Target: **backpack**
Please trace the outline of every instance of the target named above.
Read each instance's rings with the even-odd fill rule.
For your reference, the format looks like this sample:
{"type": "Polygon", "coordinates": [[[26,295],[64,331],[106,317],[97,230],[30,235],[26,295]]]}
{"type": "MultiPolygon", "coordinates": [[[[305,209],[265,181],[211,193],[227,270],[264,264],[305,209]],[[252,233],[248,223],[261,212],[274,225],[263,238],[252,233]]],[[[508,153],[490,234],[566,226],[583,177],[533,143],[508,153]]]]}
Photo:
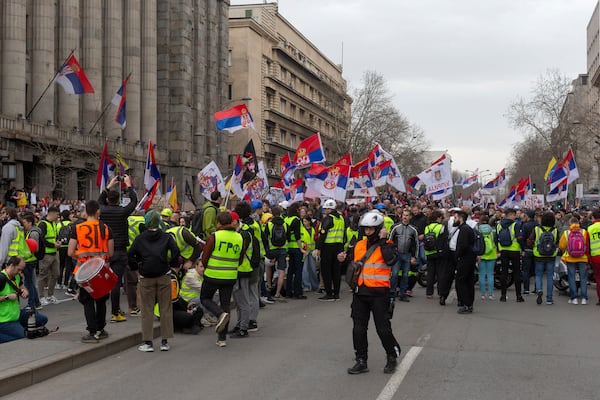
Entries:
{"type": "Polygon", "coordinates": [[[64,245],[64,244],[68,244],[68,242],[71,236],[72,231],[71,230],[71,223],[64,225],[62,222],[61,225],[57,235],[56,241],[59,242],[64,245]]]}
{"type": "Polygon", "coordinates": [[[474,241],[472,245],[472,250],[474,254],[474,255],[479,256],[486,254],[486,242],[483,236],[479,230],[477,229],[473,229],[474,235],[474,241]]]}
{"type": "Polygon", "coordinates": [[[567,236],[567,250],[568,254],[572,257],[578,258],[584,256],[587,252],[587,244],[581,230],[570,230],[567,236]]]}
{"type": "Polygon", "coordinates": [[[513,224],[510,225],[506,227],[501,225],[501,228],[498,233],[498,239],[497,239],[499,244],[504,247],[508,247],[512,245],[513,239],[510,229],[513,224]]]}
{"type": "Polygon", "coordinates": [[[287,245],[287,233],[283,222],[277,223],[273,221],[272,224],[272,229],[270,241],[273,246],[277,247],[281,247],[287,245]]]}
{"type": "Polygon", "coordinates": [[[540,236],[537,243],[537,247],[538,253],[542,256],[553,256],[556,254],[557,246],[556,247],[555,229],[548,231],[543,231],[540,236]]]}
{"type": "MultiPolygon", "coordinates": [[[[198,237],[202,239],[206,239],[203,229],[203,215],[206,208],[203,207],[196,210],[191,224],[192,232],[198,237]]],[[[216,209],[217,208],[212,205],[208,207],[212,207],[216,209]]]]}
{"type": "MultiPolygon", "coordinates": [[[[17,248],[17,255],[23,259],[27,259],[31,257],[32,255],[31,251],[26,241],[26,239],[23,228],[17,227],[16,230],[17,230],[17,234],[16,239],[18,243],[17,248]]],[[[39,241],[38,243],[38,248],[39,246],[39,241]]]]}
{"type": "Polygon", "coordinates": [[[443,224],[438,237],[433,231],[428,233],[424,235],[424,246],[425,250],[430,251],[435,251],[438,253],[444,252],[448,247],[448,242],[449,240],[448,235],[448,231],[443,224]]]}
{"type": "Polygon", "coordinates": [[[434,232],[429,232],[424,235],[423,244],[424,242],[424,249],[427,251],[432,251],[436,250],[435,245],[437,238],[437,237],[434,232]]]}
{"type": "Polygon", "coordinates": [[[32,226],[30,230],[26,235],[26,239],[30,238],[32,232],[36,232],[37,234],[37,238],[36,240],[38,245],[38,249],[34,254],[37,260],[41,260],[45,255],[46,249],[43,242],[42,237],[42,233],[39,227],[35,226],[32,226]]]}
{"type": "Polygon", "coordinates": [[[496,248],[494,244],[491,233],[487,233],[489,234],[481,234],[484,240],[485,245],[485,249],[483,255],[495,255],[496,251],[496,248]]]}

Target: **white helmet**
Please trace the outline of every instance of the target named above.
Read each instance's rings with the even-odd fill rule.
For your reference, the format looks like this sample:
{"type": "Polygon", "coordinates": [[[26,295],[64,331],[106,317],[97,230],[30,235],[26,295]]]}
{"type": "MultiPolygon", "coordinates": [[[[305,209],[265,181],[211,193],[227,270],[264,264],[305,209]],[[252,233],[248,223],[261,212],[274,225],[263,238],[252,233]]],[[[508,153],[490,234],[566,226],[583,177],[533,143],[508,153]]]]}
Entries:
{"type": "Polygon", "coordinates": [[[327,199],[323,204],[323,208],[326,209],[335,209],[336,207],[336,201],[332,199],[327,199]]]}
{"type": "Polygon", "coordinates": [[[384,218],[381,213],[380,213],[376,211],[372,211],[365,213],[360,220],[359,225],[359,226],[364,227],[372,227],[376,228],[381,226],[384,222],[384,218]]]}

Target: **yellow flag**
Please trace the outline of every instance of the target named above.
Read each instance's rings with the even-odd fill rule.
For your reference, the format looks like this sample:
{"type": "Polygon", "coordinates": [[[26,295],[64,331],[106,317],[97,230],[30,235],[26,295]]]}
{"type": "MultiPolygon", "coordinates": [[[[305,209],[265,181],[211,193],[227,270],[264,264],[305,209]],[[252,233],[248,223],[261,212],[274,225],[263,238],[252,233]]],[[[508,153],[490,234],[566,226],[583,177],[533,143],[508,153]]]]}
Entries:
{"type": "Polygon", "coordinates": [[[548,165],[547,169],[544,176],[544,180],[547,182],[548,181],[548,177],[550,174],[554,169],[557,163],[557,161],[553,155],[548,165]]]}
{"type": "Polygon", "coordinates": [[[121,155],[120,150],[117,150],[115,162],[116,166],[120,169],[118,170],[123,172],[128,170],[129,168],[128,164],[123,160],[121,155]]]}

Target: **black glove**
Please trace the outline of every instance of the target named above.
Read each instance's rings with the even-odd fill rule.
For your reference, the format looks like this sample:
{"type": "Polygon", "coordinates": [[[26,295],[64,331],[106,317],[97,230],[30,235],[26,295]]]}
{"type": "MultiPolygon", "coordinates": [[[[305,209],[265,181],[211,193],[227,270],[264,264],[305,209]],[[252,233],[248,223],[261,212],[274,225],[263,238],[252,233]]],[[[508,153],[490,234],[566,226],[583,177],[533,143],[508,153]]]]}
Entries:
{"type": "Polygon", "coordinates": [[[395,299],[394,297],[390,297],[389,299],[388,306],[387,310],[386,315],[388,319],[392,319],[393,317],[394,310],[395,304],[395,299]]]}

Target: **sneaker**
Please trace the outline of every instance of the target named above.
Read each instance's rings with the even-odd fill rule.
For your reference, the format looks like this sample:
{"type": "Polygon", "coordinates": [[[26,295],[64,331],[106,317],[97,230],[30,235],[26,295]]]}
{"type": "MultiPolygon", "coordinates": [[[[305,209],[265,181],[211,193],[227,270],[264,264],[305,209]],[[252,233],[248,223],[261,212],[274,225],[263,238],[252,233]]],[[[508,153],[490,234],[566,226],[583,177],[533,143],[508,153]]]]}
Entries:
{"type": "Polygon", "coordinates": [[[548,305],[553,305],[554,304],[553,300],[547,300],[546,303],[548,305]]]}
{"type": "Polygon", "coordinates": [[[89,334],[85,335],[81,338],[81,342],[84,343],[98,343],[99,341],[99,339],[94,335],[89,334]]]}
{"type": "Polygon", "coordinates": [[[96,332],[96,333],[94,336],[95,338],[99,340],[108,338],[109,336],[109,334],[103,329],[101,330],[96,332]]]}
{"type": "Polygon", "coordinates": [[[41,299],[40,297],[40,302],[42,306],[46,306],[50,303],[49,302],[46,297],[42,297],[41,299]]]}
{"type": "Polygon", "coordinates": [[[239,329],[238,331],[230,336],[232,338],[247,338],[249,335],[248,331],[246,330],[239,329]]]}
{"type": "Polygon", "coordinates": [[[540,305],[542,304],[542,299],[543,293],[542,291],[538,291],[537,293],[537,297],[536,302],[539,306],[540,305]]]}
{"type": "Polygon", "coordinates": [[[581,300],[581,304],[583,305],[587,305],[587,298],[586,300],[585,298],[581,300]]]}
{"type": "Polygon", "coordinates": [[[358,374],[370,372],[367,365],[367,361],[363,359],[357,359],[355,365],[347,370],[348,374],[358,374]]]}
{"type": "Polygon", "coordinates": [[[334,301],[340,301],[340,299],[339,295],[334,295],[333,297],[334,301]]]}
{"type": "Polygon", "coordinates": [[[274,302],[275,302],[273,298],[269,296],[263,296],[259,299],[265,303],[268,304],[274,304],[274,302]]]}
{"type": "Polygon", "coordinates": [[[491,300],[495,300],[494,296],[492,295],[494,294],[490,294],[489,296],[488,294],[488,299],[491,300]]]}
{"type": "Polygon", "coordinates": [[[408,297],[412,297],[413,293],[412,290],[407,290],[406,293],[408,297]]]}
{"type": "Polygon", "coordinates": [[[335,300],[334,296],[326,295],[323,296],[318,298],[319,301],[330,302],[336,301],[335,300]]]}
{"type": "Polygon", "coordinates": [[[58,304],[58,300],[54,295],[47,298],[48,303],[53,304],[58,304]]]}
{"type": "Polygon", "coordinates": [[[524,298],[522,296],[518,296],[516,300],[516,302],[524,302],[524,298]]]}
{"type": "Polygon", "coordinates": [[[524,290],[523,293],[525,295],[529,295],[530,293],[530,291],[528,290],[524,290]]]}
{"type": "Polygon", "coordinates": [[[207,318],[208,317],[203,316],[200,321],[203,327],[210,327],[216,325],[211,321],[207,318]]]}
{"type": "Polygon", "coordinates": [[[131,316],[137,316],[141,315],[141,310],[138,308],[137,308],[130,310],[129,313],[131,316]]]}
{"type": "Polygon", "coordinates": [[[138,347],[138,350],[144,352],[154,352],[154,348],[152,344],[144,343],[138,347]]]}
{"type": "Polygon", "coordinates": [[[485,300],[486,299],[486,295],[481,295],[481,300],[485,300]]]}
{"type": "Polygon", "coordinates": [[[218,340],[216,343],[217,346],[220,347],[226,347],[226,341],[222,340],[218,340]]]}
{"type": "Polygon", "coordinates": [[[235,327],[227,332],[227,333],[231,335],[231,334],[235,334],[240,330],[239,326],[235,326],[235,327]]]}
{"type": "Polygon", "coordinates": [[[167,343],[161,343],[160,347],[160,351],[169,351],[170,349],[170,345],[167,343]]]}
{"type": "Polygon", "coordinates": [[[219,317],[218,321],[215,327],[215,331],[220,334],[222,331],[226,329],[227,324],[229,321],[230,316],[227,312],[223,312],[219,317]]]}
{"type": "Polygon", "coordinates": [[[43,309],[43,306],[40,304],[36,305],[35,308],[36,310],[40,310],[43,309]]]}
{"type": "Polygon", "coordinates": [[[57,290],[61,290],[61,285],[57,283],[56,282],[54,289],[57,290]]]}
{"type": "Polygon", "coordinates": [[[457,313],[462,314],[469,314],[473,312],[473,307],[463,306],[464,307],[460,307],[457,311],[457,313]]]}
{"type": "Polygon", "coordinates": [[[259,329],[256,321],[252,320],[250,320],[248,326],[248,331],[251,332],[257,332],[259,329]]]}
{"type": "Polygon", "coordinates": [[[68,296],[72,297],[76,296],[76,291],[70,288],[68,288],[65,293],[68,296]]]}
{"type": "Polygon", "coordinates": [[[576,305],[580,304],[579,303],[577,298],[573,298],[575,299],[571,299],[571,304],[576,305]]]}
{"type": "Polygon", "coordinates": [[[111,317],[111,323],[119,322],[123,322],[127,320],[127,319],[120,310],[117,314],[112,314],[111,317]]]}

